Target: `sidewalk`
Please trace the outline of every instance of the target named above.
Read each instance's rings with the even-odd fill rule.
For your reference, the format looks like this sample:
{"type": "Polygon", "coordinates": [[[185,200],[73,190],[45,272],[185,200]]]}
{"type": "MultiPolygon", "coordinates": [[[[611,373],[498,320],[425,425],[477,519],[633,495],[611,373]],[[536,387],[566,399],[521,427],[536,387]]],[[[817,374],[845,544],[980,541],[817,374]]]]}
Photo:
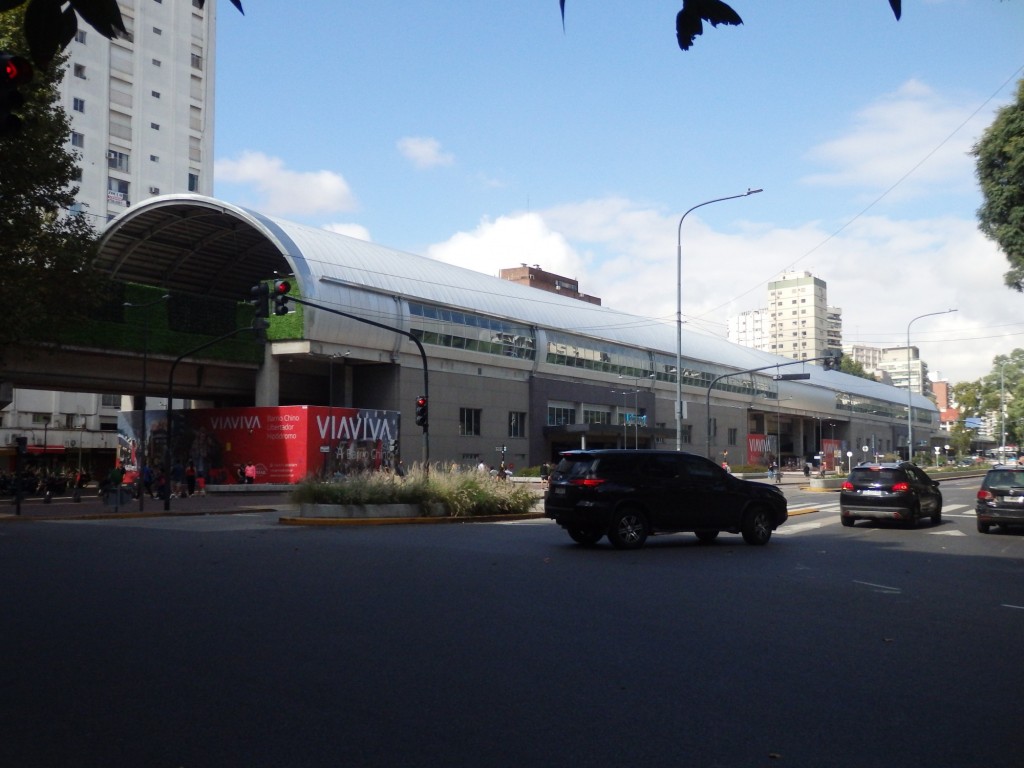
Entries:
{"type": "Polygon", "coordinates": [[[294,510],[289,491],[273,486],[262,490],[258,486],[237,486],[245,490],[217,492],[170,500],[170,509],[165,512],[164,501],[146,496],[143,500],[143,511],[139,512],[139,499],[133,499],[118,507],[105,504],[94,489],[86,489],[78,503],[74,502],[70,495],[56,497],[47,505],[40,496],[32,496],[22,499],[20,516],[16,514],[16,506],[10,497],[0,498],[0,523],[26,520],[103,519],[133,517],[153,517],[171,515],[199,515],[232,514],[259,511],[279,511],[287,514],[294,510]]]}

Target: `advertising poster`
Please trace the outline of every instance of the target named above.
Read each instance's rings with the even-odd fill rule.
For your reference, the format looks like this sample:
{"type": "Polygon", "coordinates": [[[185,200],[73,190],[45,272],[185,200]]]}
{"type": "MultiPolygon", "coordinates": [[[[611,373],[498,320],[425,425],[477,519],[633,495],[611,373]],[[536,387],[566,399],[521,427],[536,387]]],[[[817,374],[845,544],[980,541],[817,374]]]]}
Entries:
{"type": "Polygon", "coordinates": [[[754,434],[752,433],[748,435],[748,463],[754,465],[758,464],[763,465],[768,465],[771,459],[776,458],[775,447],[775,435],[754,434]]]}
{"type": "Polygon", "coordinates": [[[296,483],[310,476],[333,476],[386,468],[396,460],[400,413],[395,411],[318,406],[281,406],[178,410],[171,412],[170,451],[167,444],[167,414],[163,411],[146,411],[144,431],[141,411],[123,412],[119,418],[119,460],[126,472],[126,482],[132,482],[139,470],[144,432],[147,464],[154,468],[192,463],[208,485],[243,483],[243,469],[250,461],[256,466],[256,483],[296,483]]]}

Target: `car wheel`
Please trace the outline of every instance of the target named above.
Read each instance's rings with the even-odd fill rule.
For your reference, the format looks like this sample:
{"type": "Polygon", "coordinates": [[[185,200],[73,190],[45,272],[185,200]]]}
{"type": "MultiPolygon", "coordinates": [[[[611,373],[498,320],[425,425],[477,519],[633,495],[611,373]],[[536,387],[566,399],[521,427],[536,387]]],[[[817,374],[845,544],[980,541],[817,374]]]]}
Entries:
{"type": "Polygon", "coordinates": [[[856,519],[850,516],[841,516],[841,524],[845,527],[852,527],[855,525],[856,519]]]}
{"type": "Polygon", "coordinates": [[[570,528],[566,530],[574,542],[586,546],[593,546],[605,535],[600,531],[584,528],[570,528]]]}
{"type": "Polygon", "coordinates": [[[718,530],[710,529],[696,530],[695,534],[698,540],[702,543],[710,543],[716,540],[720,532],[718,530]]]}
{"type": "Polygon", "coordinates": [[[985,534],[989,533],[990,527],[989,523],[978,520],[977,523],[977,530],[981,533],[985,534]]]}
{"type": "Polygon", "coordinates": [[[941,504],[936,508],[931,515],[931,522],[934,527],[942,523],[942,519],[941,504]]]}
{"type": "Polygon", "coordinates": [[[764,545],[771,539],[772,531],[770,517],[766,508],[760,507],[755,507],[746,513],[743,520],[741,529],[742,537],[747,544],[756,545],[764,545]]]}
{"type": "Polygon", "coordinates": [[[633,509],[624,509],[614,514],[607,535],[613,546],[618,549],[636,549],[643,545],[648,535],[647,522],[644,516],[640,511],[633,509]]]}

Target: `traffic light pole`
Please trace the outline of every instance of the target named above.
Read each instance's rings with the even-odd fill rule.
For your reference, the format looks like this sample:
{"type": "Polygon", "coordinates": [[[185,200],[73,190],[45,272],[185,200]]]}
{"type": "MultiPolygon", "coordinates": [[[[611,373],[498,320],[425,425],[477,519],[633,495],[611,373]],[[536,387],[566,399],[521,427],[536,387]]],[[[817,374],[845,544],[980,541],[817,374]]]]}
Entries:
{"type": "Polygon", "coordinates": [[[203,344],[191,349],[177,357],[171,365],[168,380],[166,415],[166,437],[164,453],[165,461],[164,471],[168,484],[164,499],[164,510],[169,512],[171,495],[170,480],[173,459],[172,450],[172,414],[173,382],[177,365],[185,358],[200,351],[241,333],[255,330],[259,332],[260,328],[247,327],[245,328],[238,328],[203,344]]]}
{"type": "MultiPolygon", "coordinates": [[[[307,306],[379,328],[391,331],[407,337],[415,344],[421,357],[423,372],[423,396],[429,404],[429,382],[427,358],[423,345],[417,337],[408,331],[371,320],[292,296],[287,296],[287,300],[301,305],[307,306]]],[[[429,422],[423,426],[423,461],[425,474],[429,475],[430,456],[429,451],[429,422]]]]}
{"type": "MultiPolygon", "coordinates": [[[[828,355],[823,357],[804,359],[786,363],[781,363],[740,371],[723,374],[714,378],[708,386],[706,396],[706,457],[712,460],[711,449],[711,425],[710,398],[713,387],[722,379],[794,365],[810,363],[820,361],[830,361],[838,367],[837,357],[833,355],[828,355]]],[[[787,375],[783,374],[778,380],[784,380],[798,377],[809,378],[809,374],[799,374],[787,375]]]]}

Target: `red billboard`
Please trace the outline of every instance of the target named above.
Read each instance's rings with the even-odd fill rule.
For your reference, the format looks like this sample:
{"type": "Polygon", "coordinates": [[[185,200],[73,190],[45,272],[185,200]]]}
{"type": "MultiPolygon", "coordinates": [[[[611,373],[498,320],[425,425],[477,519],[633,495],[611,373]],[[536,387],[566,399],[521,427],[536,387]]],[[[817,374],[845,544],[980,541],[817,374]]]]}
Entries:
{"type": "MultiPolygon", "coordinates": [[[[296,483],[310,476],[342,474],[381,468],[395,462],[401,414],[395,411],[318,406],[280,406],[183,410],[171,411],[170,450],[167,443],[167,412],[147,411],[145,415],[146,463],[153,468],[185,466],[190,460],[207,484],[230,484],[243,482],[243,469],[250,461],[256,466],[256,483],[296,483]]],[[[138,470],[143,433],[142,411],[122,412],[119,418],[119,460],[130,482],[138,470]]]]}

